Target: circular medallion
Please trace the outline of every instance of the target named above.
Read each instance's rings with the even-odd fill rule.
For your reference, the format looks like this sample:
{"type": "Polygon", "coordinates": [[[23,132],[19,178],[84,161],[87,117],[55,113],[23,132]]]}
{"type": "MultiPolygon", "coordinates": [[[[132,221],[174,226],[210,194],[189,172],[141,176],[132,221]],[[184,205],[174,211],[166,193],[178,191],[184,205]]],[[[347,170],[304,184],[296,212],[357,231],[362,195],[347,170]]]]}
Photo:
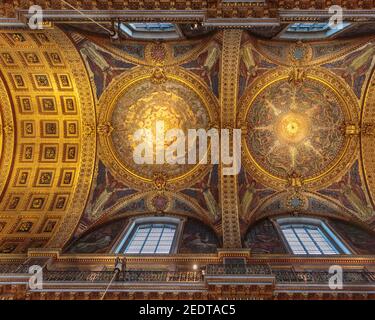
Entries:
{"type": "Polygon", "coordinates": [[[141,69],[131,74],[126,75],[117,80],[100,101],[101,109],[99,122],[102,126],[100,139],[102,158],[114,175],[123,181],[135,187],[148,188],[160,183],[160,177],[164,177],[162,185],[177,188],[182,187],[185,180],[194,180],[209,169],[208,165],[188,164],[188,129],[207,129],[218,120],[215,111],[218,102],[199,80],[185,71],[174,69],[173,73],[163,69],[141,69]],[[162,150],[168,150],[176,141],[176,136],[167,137],[170,130],[177,130],[184,133],[185,148],[183,156],[176,154],[176,160],[179,164],[169,164],[167,160],[162,163],[157,163],[157,146],[162,146],[162,150]],[[139,148],[140,144],[152,153],[153,164],[139,164],[134,158],[135,149],[139,148]],[[148,131],[151,135],[140,140],[136,133],[144,130],[148,131]]]}
{"type": "Polygon", "coordinates": [[[241,126],[246,132],[244,138],[245,162],[252,171],[268,184],[281,189],[293,180],[297,185],[299,180],[306,185],[318,186],[325,182],[324,177],[333,172],[337,175],[343,168],[343,162],[351,158],[347,153],[353,137],[347,133],[347,126],[352,123],[356,123],[353,118],[356,102],[347,101],[352,96],[348,93],[344,98],[341,94],[343,87],[338,90],[325,81],[312,75],[307,75],[301,83],[295,84],[289,77],[280,75],[276,80],[268,74],[269,82],[265,80],[266,85],[261,86],[262,82],[258,82],[258,91],[244,99],[241,109],[243,115],[239,117],[244,120],[241,126]]]}

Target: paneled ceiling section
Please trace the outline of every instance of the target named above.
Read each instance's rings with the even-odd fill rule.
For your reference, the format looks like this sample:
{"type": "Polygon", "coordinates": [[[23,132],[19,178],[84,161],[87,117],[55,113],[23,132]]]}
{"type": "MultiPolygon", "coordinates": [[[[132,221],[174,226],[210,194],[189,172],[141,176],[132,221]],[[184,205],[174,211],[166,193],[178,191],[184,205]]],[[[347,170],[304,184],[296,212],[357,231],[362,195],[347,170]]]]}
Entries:
{"type": "Polygon", "coordinates": [[[0,65],[1,75],[8,87],[0,83],[2,131],[1,142],[1,170],[0,191],[7,182],[7,187],[0,198],[0,253],[20,253],[31,247],[44,247],[49,241],[49,247],[61,247],[74,230],[82,212],[90,189],[96,152],[95,117],[94,101],[86,70],[78,53],[67,36],[58,29],[40,32],[30,31],[0,31],[0,65]],[[13,167],[9,174],[9,166],[13,161],[13,167]],[[14,148],[13,133],[16,142],[14,148]],[[15,152],[12,161],[13,147],[15,152]]]}

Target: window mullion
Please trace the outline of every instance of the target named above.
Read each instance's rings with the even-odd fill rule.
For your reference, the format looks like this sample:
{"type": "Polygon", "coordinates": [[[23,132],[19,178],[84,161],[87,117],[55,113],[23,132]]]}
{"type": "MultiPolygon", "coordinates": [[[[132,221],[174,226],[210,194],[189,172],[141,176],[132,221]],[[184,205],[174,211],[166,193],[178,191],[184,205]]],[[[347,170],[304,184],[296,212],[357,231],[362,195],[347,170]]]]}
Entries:
{"type": "Polygon", "coordinates": [[[164,224],[161,232],[156,246],[154,252],[155,253],[157,252],[160,242],[164,232],[165,226],[164,224]]]}
{"type": "Polygon", "coordinates": [[[125,248],[123,253],[126,253],[127,249],[131,247],[131,246],[134,241],[134,239],[135,239],[139,229],[139,226],[137,226],[136,230],[133,235],[129,243],[125,248]]]}
{"type": "Polygon", "coordinates": [[[293,232],[297,238],[301,245],[305,251],[306,254],[310,254],[309,253],[305,246],[303,242],[295,230],[295,229],[292,225],[291,228],[293,232]]]}
{"type": "Polygon", "coordinates": [[[315,240],[311,234],[308,228],[305,229],[309,237],[315,245],[321,254],[324,254],[323,250],[321,249],[319,245],[315,240]]]}
{"type": "Polygon", "coordinates": [[[150,227],[148,231],[147,235],[139,252],[140,253],[142,253],[143,249],[147,242],[150,234],[153,228],[153,225],[150,225],[150,227]]]}

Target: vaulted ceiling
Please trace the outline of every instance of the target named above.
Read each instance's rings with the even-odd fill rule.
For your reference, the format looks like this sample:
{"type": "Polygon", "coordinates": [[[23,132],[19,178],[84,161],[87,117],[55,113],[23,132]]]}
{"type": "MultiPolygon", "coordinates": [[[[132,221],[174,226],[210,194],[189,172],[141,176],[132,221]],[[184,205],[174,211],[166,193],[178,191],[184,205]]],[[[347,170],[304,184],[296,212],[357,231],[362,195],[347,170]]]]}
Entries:
{"type": "MultiPolygon", "coordinates": [[[[374,38],[371,34],[375,27],[367,22],[356,22],[353,15],[349,28],[325,41],[288,41],[279,39],[286,27],[297,18],[296,8],[307,15],[312,6],[309,1],[269,1],[253,3],[236,3],[220,1],[68,1],[77,8],[92,11],[97,23],[81,25],[85,20],[72,11],[67,12],[59,1],[38,1],[43,7],[59,11],[56,17],[48,20],[43,30],[31,30],[19,27],[19,19],[25,16],[29,1],[5,1],[0,6],[5,17],[0,19],[6,26],[0,30],[0,166],[0,252],[22,253],[31,248],[61,248],[71,239],[107,223],[138,215],[177,215],[196,219],[212,228],[225,247],[242,247],[241,240],[250,224],[270,215],[302,213],[336,218],[373,227],[375,219],[375,151],[373,142],[375,129],[374,38]],[[223,176],[219,166],[136,167],[129,155],[131,150],[130,131],[166,118],[172,127],[186,128],[241,128],[243,132],[242,169],[237,178],[229,179],[223,176]],[[111,9],[123,11],[122,23],[129,23],[136,12],[160,9],[179,9],[169,20],[179,28],[181,39],[169,41],[137,40],[125,35],[113,40],[99,25],[112,29],[114,17],[99,14],[111,9]],[[233,18],[253,18],[245,29],[218,29],[225,19],[231,27],[242,21],[233,18]],[[271,26],[262,26],[260,19],[266,17],[271,26]],[[369,33],[359,38],[364,30],[369,33]]],[[[371,9],[374,1],[346,1],[343,5],[348,9],[371,9]]],[[[324,10],[329,4],[324,1],[313,1],[317,9],[324,10]]]]}

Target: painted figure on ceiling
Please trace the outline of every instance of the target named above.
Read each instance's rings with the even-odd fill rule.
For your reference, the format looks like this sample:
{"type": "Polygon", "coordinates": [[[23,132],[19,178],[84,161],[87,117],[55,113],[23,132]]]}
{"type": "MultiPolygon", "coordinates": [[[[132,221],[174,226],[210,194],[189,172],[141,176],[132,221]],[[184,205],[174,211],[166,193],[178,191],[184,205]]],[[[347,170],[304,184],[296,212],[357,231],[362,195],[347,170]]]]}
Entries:
{"type": "Polygon", "coordinates": [[[255,180],[247,173],[242,169],[238,177],[238,185],[240,205],[243,218],[250,217],[252,211],[260,204],[262,200],[273,194],[275,191],[262,185],[255,180]]]}
{"type": "Polygon", "coordinates": [[[346,72],[344,73],[344,77],[348,77],[347,76],[351,77],[351,82],[354,82],[355,78],[362,74],[364,72],[368,72],[368,67],[364,68],[365,64],[367,66],[371,61],[370,65],[372,65],[374,59],[375,47],[372,43],[371,43],[367,45],[367,49],[363,51],[360,55],[352,60],[349,65],[346,66],[346,72]]]}
{"type": "Polygon", "coordinates": [[[219,84],[219,78],[218,80],[220,66],[219,64],[221,56],[221,50],[220,46],[216,41],[212,41],[206,50],[198,56],[196,60],[187,63],[182,66],[202,77],[213,91],[216,96],[218,96],[219,84]]]}
{"type": "Polygon", "coordinates": [[[253,44],[249,43],[241,47],[240,54],[239,77],[240,75],[239,84],[239,96],[242,96],[245,90],[250,84],[253,80],[257,79],[270,69],[278,67],[276,65],[268,61],[261,55],[253,49],[253,44]]]}
{"type": "Polygon", "coordinates": [[[106,176],[106,184],[103,191],[102,192],[91,206],[89,210],[91,219],[95,219],[98,218],[103,212],[105,205],[114,193],[123,189],[123,186],[113,179],[107,171],[106,176]]]}
{"type": "Polygon", "coordinates": [[[336,199],[343,205],[351,210],[356,212],[359,218],[366,220],[374,215],[374,210],[372,206],[366,196],[366,192],[364,189],[364,184],[362,181],[359,170],[359,161],[357,160],[353,165],[349,172],[338,182],[333,184],[327,188],[318,192],[327,196],[332,197],[336,199]]]}
{"type": "Polygon", "coordinates": [[[135,193],[136,191],[129,188],[114,178],[109,171],[100,161],[99,164],[98,181],[93,193],[91,200],[88,204],[86,211],[86,215],[87,215],[90,221],[96,220],[103,214],[106,209],[115,204],[118,199],[122,198],[135,193]]]}
{"type": "Polygon", "coordinates": [[[135,66],[120,59],[98,45],[88,40],[81,35],[74,32],[72,36],[75,40],[78,48],[84,61],[91,81],[94,85],[95,93],[98,99],[104,90],[114,77],[128,69],[129,69],[135,66]]]}
{"type": "MultiPolygon", "coordinates": [[[[363,201],[357,194],[354,190],[360,187],[356,186],[349,185],[343,181],[339,183],[340,189],[341,194],[349,200],[351,204],[355,209],[355,211],[359,214],[361,218],[366,219],[373,215],[374,211],[372,207],[368,206],[366,202],[365,204],[363,201]]],[[[359,192],[363,192],[362,190],[358,190],[359,192]]]]}
{"type": "Polygon", "coordinates": [[[252,51],[252,47],[249,45],[245,46],[241,49],[241,55],[247,71],[247,75],[246,83],[248,82],[248,78],[251,77],[255,77],[257,74],[257,65],[252,51]]]}
{"type": "Polygon", "coordinates": [[[202,181],[197,184],[196,187],[189,188],[190,190],[194,190],[199,192],[203,194],[204,200],[209,212],[215,220],[219,218],[221,214],[220,208],[217,201],[214,196],[212,192],[210,187],[212,178],[213,170],[211,170],[208,177],[208,181],[202,181]]]}
{"type": "Polygon", "coordinates": [[[358,98],[361,98],[363,85],[364,85],[368,74],[371,70],[374,64],[375,50],[374,43],[370,42],[363,47],[354,52],[349,54],[339,61],[327,64],[325,66],[344,78],[347,83],[353,88],[355,93],[358,98]]]}

